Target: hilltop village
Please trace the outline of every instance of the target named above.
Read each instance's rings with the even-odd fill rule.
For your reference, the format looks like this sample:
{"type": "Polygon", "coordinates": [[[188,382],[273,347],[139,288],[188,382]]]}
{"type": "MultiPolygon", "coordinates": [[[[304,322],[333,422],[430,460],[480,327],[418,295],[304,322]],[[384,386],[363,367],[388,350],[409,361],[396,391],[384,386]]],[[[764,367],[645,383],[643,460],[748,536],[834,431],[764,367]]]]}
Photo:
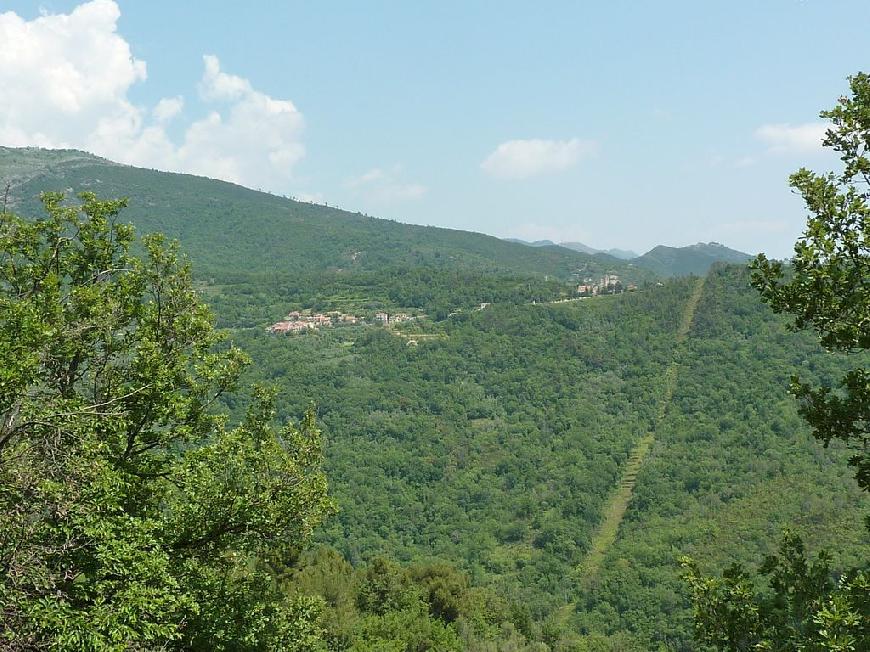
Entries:
{"type": "Polygon", "coordinates": [[[579,296],[586,297],[610,294],[618,294],[627,291],[634,291],[638,288],[635,284],[623,285],[620,278],[617,274],[608,273],[596,281],[591,277],[585,278],[582,284],[578,285],[576,291],[579,296]]]}
{"type": "MultiPolygon", "coordinates": [[[[266,328],[267,332],[275,334],[292,334],[316,330],[323,327],[348,326],[368,323],[361,316],[334,311],[313,314],[309,311],[291,311],[284,319],[273,324],[266,328]]],[[[388,326],[413,320],[418,317],[403,313],[390,314],[386,312],[376,312],[372,321],[375,325],[388,326]]]]}
{"type": "MultiPolygon", "coordinates": [[[[334,311],[315,313],[310,310],[288,312],[285,318],[270,325],[265,330],[272,334],[297,334],[331,327],[363,325],[365,324],[388,327],[419,319],[426,315],[413,315],[403,312],[394,313],[376,312],[369,320],[359,315],[334,311]]],[[[618,274],[607,273],[597,280],[591,277],[586,278],[576,289],[577,298],[583,298],[629,292],[638,290],[635,284],[623,285],[618,274]]],[[[486,309],[491,303],[481,303],[474,311],[486,309]]],[[[449,314],[450,317],[464,311],[460,309],[449,314]]],[[[562,299],[567,302],[573,299],[562,299]]]]}

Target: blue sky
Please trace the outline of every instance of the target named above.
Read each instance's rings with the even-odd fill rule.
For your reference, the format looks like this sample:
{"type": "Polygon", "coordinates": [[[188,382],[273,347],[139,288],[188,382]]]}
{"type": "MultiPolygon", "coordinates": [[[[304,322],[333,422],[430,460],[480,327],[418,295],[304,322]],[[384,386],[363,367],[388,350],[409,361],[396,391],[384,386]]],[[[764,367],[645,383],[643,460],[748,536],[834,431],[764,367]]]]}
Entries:
{"type": "Polygon", "coordinates": [[[787,188],[787,175],[802,165],[820,170],[835,167],[836,159],[819,147],[819,113],[847,91],[847,75],[870,67],[870,2],[772,0],[763,2],[308,2],[65,2],[50,0],[39,3],[1,2],[0,33],[10,45],[0,57],[0,86],[7,90],[6,108],[0,108],[0,144],[82,147],[136,165],[200,173],[393,219],[530,239],[579,240],[600,248],[619,247],[644,251],[657,244],[682,245],[713,239],[746,251],[787,256],[806,219],[800,202],[787,188]]]}

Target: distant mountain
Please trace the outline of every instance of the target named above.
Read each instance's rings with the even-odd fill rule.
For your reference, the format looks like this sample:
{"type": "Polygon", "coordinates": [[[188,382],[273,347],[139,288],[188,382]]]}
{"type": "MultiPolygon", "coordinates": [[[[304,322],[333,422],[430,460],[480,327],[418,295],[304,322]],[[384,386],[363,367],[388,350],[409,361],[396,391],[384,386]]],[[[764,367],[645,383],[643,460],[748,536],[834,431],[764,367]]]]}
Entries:
{"type": "Polygon", "coordinates": [[[627,250],[615,248],[611,248],[603,252],[613,257],[623,260],[631,260],[637,258],[639,255],[635,252],[631,250],[627,250]]]}
{"type": "Polygon", "coordinates": [[[522,244],[527,246],[538,247],[557,246],[561,246],[550,240],[525,241],[525,240],[513,238],[505,238],[504,240],[514,243],[522,244]]]}
{"type": "Polygon", "coordinates": [[[638,257],[638,254],[632,251],[615,248],[606,250],[596,249],[580,242],[562,242],[556,243],[551,240],[525,241],[525,240],[513,238],[505,238],[507,242],[517,243],[533,247],[541,247],[556,246],[591,255],[600,254],[605,254],[621,260],[630,260],[638,257]]]}
{"type": "Polygon", "coordinates": [[[601,253],[603,251],[591,247],[580,242],[561,242],[560,246],[584,253],[592,255],[597,253],[601,253]]]}
{"type": "Polygon", "coordinates": [[[701,275],[705,274],[713,263],[720,262],[743,264],[754,258],[749,254],[731,249],[719,243],[712,242],[696,244],[684,247],[671,247],[660,245],[632,261],[638,266],[652,271],[658,275],[665,277],[686,275],[690,274],[701,275]]]}
{"type": "Polygon", "coordinates": [[[531,242],[512,238],[508,241],[524,244],[531,247],[541,247],[554,246],[568,249],[593,256],[606,255],[619,260],[630,262],[638,267],[654,272],[658,276],[667,277],[689,275],[689,274],[704,275],[713,263],[721,262],[744,264],[754,257],[749,254],[731,249],[719,243],[714,242],[697,244],[683,247],[658,246],[643,255],[639,255],[632,251],[615,248],[607,250],[596,249],[580,242],[561,242],[557,244],[549,240],[543,240],[531,242]]]}
{"type": "Polygon", "coordinates": [[[594,248],[579,242],[562,242],[558,244],[560,246],[591,255],[603,253],[622,260],[630,260],[638,257],[638,254],[633,251],[615,248],[604,250],[594,248]]]}
{"type": "MultiPolygon", "coordinates": [[[[102,197],[130,197],[130,205],[122,217],[133,222],[141,233],[159,231],[179,240],[201,276],[225,277],[229,274],[316,274],[322,271],[379,271],[390,268],[431,267],[488,270],[568,279],[579,273],[592,275],[610,270],[614,263],[548,243],[530,247],[474,232],[404,224],[316,204],[300,202],[221,181],[191,175],[170,173],[121,165],[80,151],[0,147],[0,185],[11,183],[10,208],[23,214],[40,212],[38,193],[48,190],[93,191],[102,197]]],[[[626,267],[622,273],[637,275],[644,271],[626,267]]]]}

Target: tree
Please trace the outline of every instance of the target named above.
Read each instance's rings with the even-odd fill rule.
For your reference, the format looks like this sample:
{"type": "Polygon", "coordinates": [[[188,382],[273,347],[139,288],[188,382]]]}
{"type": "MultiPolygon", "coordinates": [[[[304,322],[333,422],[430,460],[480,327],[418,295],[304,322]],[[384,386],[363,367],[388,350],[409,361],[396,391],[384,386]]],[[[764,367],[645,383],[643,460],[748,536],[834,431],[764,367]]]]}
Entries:
{"type": "MultiPolygon", "coordinates": [[[[844,164],[844,172],[818,175],[803,168],[790,177],[790,185],[802,196],[810,213],[805,232],[795,245],[795,254],[788,265],[761,255],[752,263],[752,284],[775,312],[793,315],[793,329],[814,328],[826,350],[853,354],[856,364],[835,387],[814,387],[794,375],[790,389],[798,400],[800,413],[812,427],[815,436],[827,446],[834,438],[845,442],[854,452],[850,459],[860,488],[870,491],[870,454],[867,447],[870,430],[870,372],[866,350],[870,347],[870,117],[870,76],[860,73],[850,78],[851,96],[841,98],[834,109],[820,113],[832,123],[823,143],[838,152],[844,164]]],[[[684,557],[681,561],[693,601],[698,642],[723,650],[870,650],[870,577],[864,568],[845,573],[835,583],[828,554],[821,552],[816,563],[808,560],[801,539],[787,532],[778,555],[769,556],[754,575],[734,565],[719,578],[704,578],[693,560],[684,557]],[[763,582],[768,587],[760,593],[756,588],[763,582]]]]}
{"type": "Polygon", "coordinates": [[[860,571],[842,576],[838,583],[833,580],[829,556],[822,551],[815,562],[807,560],[803,542],[797,535],[787,532],[780,546],[779,554],[768,556],[754,575],[736,564],[728,568],[720,579],[704,577],[693,560],[683,557],[684,578],[690,589],[693,604],[696,635],[698,642],[718,650],[738,651],[765,650],[795,651],[802,650],[847,652],[865,649],[870,639],[870,583],[866,574],[860,571]],[[758,578],[769,584],[769,590],[760,592],[756,590],[758,578]]]}
{"type": "Polygon", "coordinates": [[[256,388],[244,422],[231,429],[214,402],[235,385],[247,360],[242,351],[222,343],[193,287],[189,266],[179,259],[177,247],[155,234],[136,241],[133,228],[116,220],[126,201],[99,201],[92,193],[81,194],[81,205],[68,205],[60,193],[43,194],[46,217],[29,221],[4,212],[0,217],[0,619],[0,647],[11,649],[316,649],[318,601],[307,599],[285,600],[256,560],[269,553],[298,551],[332,506],[327,496],[318,431],[310,411],[298,426],[275,427],[273,392],[256,388]]]}
{"type": "Polygon", "coordinates": [[[841,97],[837,107],[820,115],[833,123],[823,143],[839,153],[844,165],[843,173],[815,174],[804,168],[790,176],[790,184],[803,198],[810,213],[806,230],[795,246],[795,254],[788,269],[779,261],[771,261],[761,254],[753,264],[753,285],[776,312],[794,315],[793,327],[797,329],[812,328],[819,334],[821,343],[827,350],[856,354],[863,365],[850,370],[839,383],[839,388],[813,387],[794,376],[791,391],[799,399],[801,414],[813,428],[815,436],[827,446],[834,438],[846,442],[856,451],[849,463],[856,467],[856,479],[863,490],[870,490],[870,451],[867,446],[870,433],[870,370],[866,353],[870,346],[870,76],[860,73],[850,78],[852,97],[841,97]]]}

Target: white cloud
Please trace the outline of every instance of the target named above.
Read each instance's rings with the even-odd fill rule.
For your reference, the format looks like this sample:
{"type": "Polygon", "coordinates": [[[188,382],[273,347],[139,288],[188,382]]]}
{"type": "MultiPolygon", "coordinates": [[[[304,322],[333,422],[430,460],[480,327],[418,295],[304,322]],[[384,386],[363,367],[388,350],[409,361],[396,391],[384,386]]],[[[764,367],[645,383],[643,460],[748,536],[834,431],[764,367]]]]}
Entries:
{"type": "Polygon", "coordinates": [[[214,110],[206,117],[190,125],[178,150],[178,156],[186,171],[221,178],[251,186],[277,189],[292,178],[292,167],[305,156],[305,149],[300,140],[304,122],[302,115],[291,101],[274,99],[252,88],[247,80],[221,72],[218,58],[207,54],[204,58],[205,72],[199,88],[204,100],[218,102],[224,111],[214,110]]]}
{"type": "Polygon", "coordinates": [[[481,163],[481,168],[492,177],[504,179],[522,179],[538,175],[562,171],[575,165],[581,158],[593,155],[597,150],[597,144],[591,141],[583,141],[576,139],[562,141],[534,139],[513,140],[502,143],[481,163]]]}
{"type": "Polygon", "coordinates": [[[67,14],[46,14],[27,22],[12,11],[0,15],[0,86],[3,90],[0,105],[0,144],[12,146],[74,147],[84,149],[120,162],[216,177],[254,187],[284,192],[293,178],[293,167],[306,155],[301,139],[304,117],[290,100],[275,99],[253,88],[248,80],[222,71],[217,56],[204,56],[204,71],[198,93],[210,110],[208,114],[182,127],[179,140],[172,140],[164,125],[179,115],[184,105],[184,97],[163,98],[152,108],[134,105],[127,96],[132,86],[147,79],[146,63],[135,58],[128,43],[116,32],[120,9],[114,0],[91,0],[67,14]]]}
{"type": "Polygon", "coordinates": [[[220,64],[218,58],[213,55],[204,55],[205,72],[199,86],[200,94],[207,100],[237,100],[254,92],[249,82],[243,78],[225,73],[220,70],[220,64]]]}
{"type": "Polygon", "coordinates": [[[128,44],[115,31],[120,12],[116,4],[108,0],[95,0],[77,7],[68,15],[44,15],[27,22],[11,11],[0,15],[0,86],[3,90],[0,105],[0,142],[9,145],[63,145],[80,144],[80,134],[92,131],[100,119],[123,120],[137,111],[126,98],[127,88],[147,77],[145,62],[134,58],[128,44]]]}
{"type": "Polygon", "coordinates": [[[169,121],[176,116],[182,111],[184,104],[184,99],[180,96],[169,98],[164,98],[159,101],[152,111],[154,118],[160,123],[164,123],[169,121]]]}
{"type": "Polygon", "coordinates": [[[427,188],[422,184],[405,182],[401,180],[401,168],[397,166],[389,170],[374,168],[346,182],[347,187],[362,195],[371,201],[383,204],[390,204],[420,199],[426,194],[427,188]]]}
{"type": "Polygon", "coordinates": [[[770,152],[777,153],[805,153],[821,150],[822,142],[829,125],[823,122],[814,122],[795,125],[785,123],[761,125],[755,132],[755,136],[767,145],[770,152]]]}

